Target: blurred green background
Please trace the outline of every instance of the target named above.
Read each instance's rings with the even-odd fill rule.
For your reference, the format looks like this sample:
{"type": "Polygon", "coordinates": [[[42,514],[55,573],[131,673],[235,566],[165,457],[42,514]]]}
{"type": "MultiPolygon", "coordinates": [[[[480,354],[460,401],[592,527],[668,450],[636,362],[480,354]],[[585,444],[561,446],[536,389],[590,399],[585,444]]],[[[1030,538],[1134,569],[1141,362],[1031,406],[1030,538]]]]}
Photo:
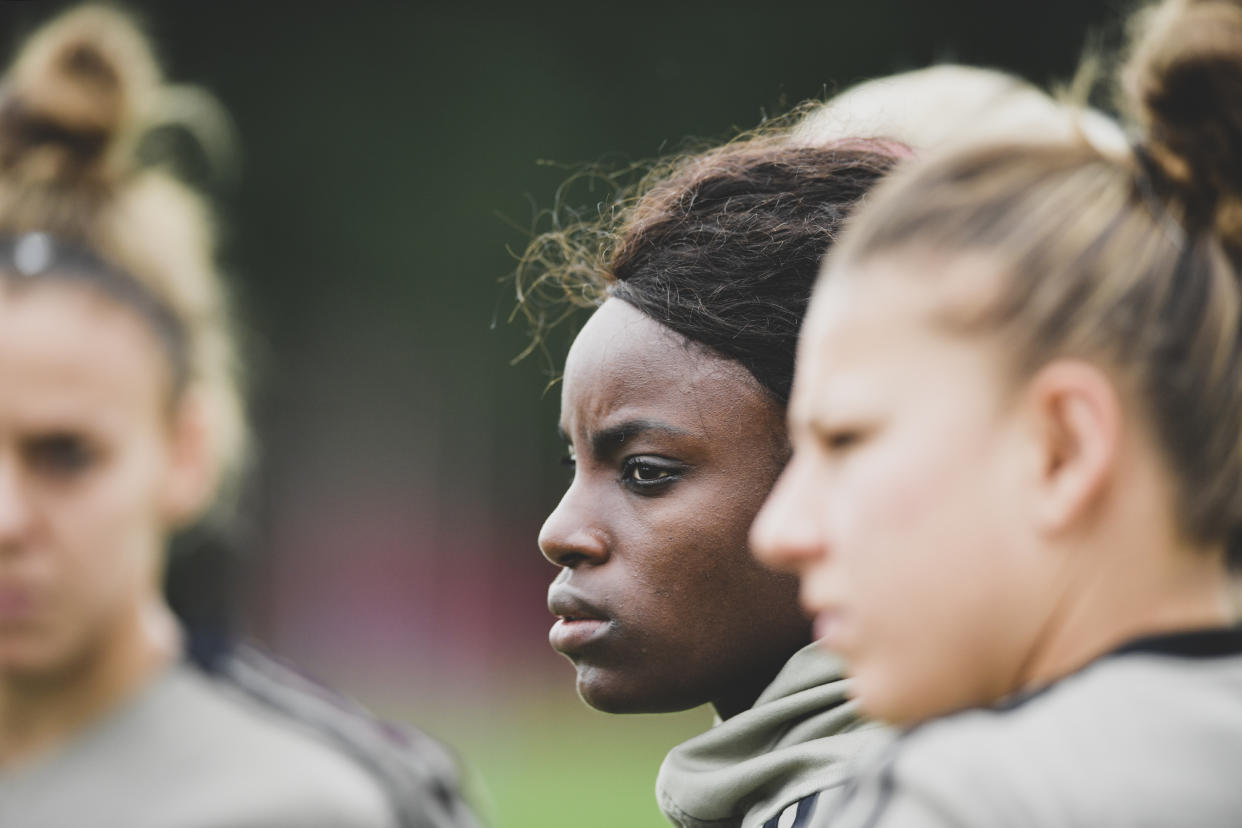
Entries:
{"type": "MultiPolygon", "coordinates": [[[[191,540],[175,573],[174,595],[187,612],[211,621],[227,600],[246,631],[318,677],[397,719],[414,723],[454,745],[468,768],[480,807],[497,828],[659,826],[651,788],[664,750],[710,723],[706,710],[675,716],[611,717],[588,711],[574,695],[571,668],[547,647],[544,591],[554,572],[535,548],[536,530],[565,485],[555,427],[558,401],[540,360],[508,364],[526,343],[522,327],[506,324],[513,293],[503,282],[540,209],[549,207],[568,163],[641,160],[677,148],[687,136],[720,140],[806,98],[819,98],[864,78],[950,59],[1007,68],[1041,83],[1069,78],[1092,27],[1109,41],[1127,4],[1080,0],[871,0],[864,2],[395,3],[230,1],[129,4],[144,16],[172,79],[208,87],[233,115],[242,149],[237,179],[207,179],[221,216],[225,255],[249,329],[258,458],[236,532],[191,540]]],[[[0,5],[0,20],[10,45],[64,3],[11,2],[0,5]]]]}

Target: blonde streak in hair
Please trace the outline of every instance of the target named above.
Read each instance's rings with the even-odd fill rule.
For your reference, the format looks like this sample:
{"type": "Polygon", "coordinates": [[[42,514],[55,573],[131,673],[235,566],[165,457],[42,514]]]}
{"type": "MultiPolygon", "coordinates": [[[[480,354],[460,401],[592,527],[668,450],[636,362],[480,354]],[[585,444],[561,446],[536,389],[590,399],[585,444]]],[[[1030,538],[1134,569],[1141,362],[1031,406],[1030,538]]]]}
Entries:
{"type": "Polygon", "coordinates": [[[236,126],[231,116],[214,95],[197,86],[168,84],[161,88],[154,102],[150,128],[171,127],[183,129],[191,135],[205,156],[215,179],[230,184],[234,183],[240,174],[240,140],[236,126]]]}
{"type": "MultiPolygon", "coordinates": [[[[1110,227],[1118,225],[1118,237],[1146,240],[1151,237],[1152,223],[1132,214],[1129,175],[1084,144],[1065,144],[1030,155],[1015,145],[959,154],[957,165],[965,170],[980,164],[982,172],[927,189],[928,203],[922,226],[880,228],[878,238],[863,240],[863,247],[917,244],[961,250],[980,249],[1003,275],[991,290],[995,298],[964,318],[948,313],[969,328],[987,329],[1001,323],[1029,332],[1014,341],[1015,361],[1026,369],[1059,348],[1104,356],[1109,347],[1106,334],[1088,321],[1108,318],[1134,285],[1139,275],[1131,264],[1113,261],[1134,250],[1129,244],[1107,243],[1102,249],[1096,244],[1110,227]],[[1089,254],[1102,278],[1069,279],[1061,273],[1070,262],[1084,265],[1089,254]],[[958,217],[974,214],[975,218],[945,223],[938,216],[939,209],[958,217]],[[998,151],[1019,160],[998,165],[991,162],[998,151]],[[1068,298],[1077,285],[1083,295],[1081,303],[1071,305],[1068,298]],[[1000,226],[993,221],[998,210],[1008,217],[1000,226]],[[1064,338],[1055,342],[1045,339],[1056,329],[1064,338]],[[1068,212],[1064,205],[1073,204],[1077,209],[1068,212]]],[[[874,215],[870,228],[884,223],[883,218],[874,215]]],[[[909,214],[904,205],[897,212],[909,214]]]]}
{"type": "Polygon", "coordinates": [[[1108,319],[1134,286],[1135,276],[1130,268],[1117,270],[1100,264],[1111,260],[1110,253],[1119,247],[1115,242],[1099,245],[1102,235],[1112,228],[1114,237],[1121,235],[1128,220],[1126,197],[1111,171],[1098,165],[1064,172],[1053,181],[1033,181],[1023,200],[1012,213],[1019,217],[1011,226],[1011,240],[1001,242],[1001,247],[1023,244],[1022,259],[1012,267],[1010,290],[1016,290],[1017,274],[1024,273],[1037,280],[1033,293],[1036,300],[1017,312],[1028,320],[1020,326],[1031,332],[1027,355],[1019,356],[1030,369],[1056,352],[1112,358],[1108,332],[1092,321],[1108,319]],[[1068,266],[1081,270],[1077,278],[1065,272],[1068,266]],[[1068,203],[1079,205],[1077,211],[1067,212],[1063,207],[1068,203]]]}
{"type": "Polygon", "coordinates": [[[1113,318],[1115,309],[1125,303],[1141,277],[1141,268],[1132,260],[1151,237],[1152,223],[1135,212],[1131,197],[1129,176],[1115,165],[1099,158],[1081,158],[1058,176],[1054,187],[1033,168],[1028,192],[1042,196],[1043,211],[1020,210],[1016,231],[1032,241],[1038,263],[1023,270],[1042,274],[1041,283],[1062,296],[1068,285],[1076,283],[1082,287],[1083,301],[1071,310],[1075,319],[1064,343],[1043,343],[1043,348],[1061,347],[1103,355],[1113,350],[1108,341],[1110,334],[1092,321],[1113,318]],[[1080,270],[1076,278],[1064,272],[1068,267],[1080,270]],[[1065,210],[1067,204],[1076,205],[1074,210],[1065,210]]]}
{"type": "MultiPolygon", "coordinates": [[[[1209,355],[1210,360],[1209,381],[1212,387],[1239,387],[1239,377],[1230,375],[1231,370],[1237,370],[1235,359],[1238,349],[1239,323],[1242,318],[1242,299],[1238,276],[1228,262],[1223,250],[1210,240],[1208,254],[1210,279],[1208,312],[1211,324],[1202,326],[1200,335],[1215,331],[1209,355]]],[[[1242,436],[1238,436],[1238,445],[1242,450],[1242,436]]]]}

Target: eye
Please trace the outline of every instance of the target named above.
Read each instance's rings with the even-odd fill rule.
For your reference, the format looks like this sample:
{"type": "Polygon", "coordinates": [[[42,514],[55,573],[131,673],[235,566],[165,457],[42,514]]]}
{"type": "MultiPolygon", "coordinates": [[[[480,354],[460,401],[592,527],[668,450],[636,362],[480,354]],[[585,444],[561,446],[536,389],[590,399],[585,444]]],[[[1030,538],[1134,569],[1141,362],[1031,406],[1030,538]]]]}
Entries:
{"type": "Polygon", "coordinates": [[[851,447],[857,443],[860,439],[860,434],[855,431],[840,431],[829,434],[826,441],[829,448],[834,451],[842,451],[851,447]]]}
{"type": "Polygon", "coordinates": [[[821,434],[821,443],[830,454],[841,454],[857,447],[866,437],[864,430],[855,428],[825,429],[821,434]]]}
{"type": "Polygon", "coordinates": [[[633,456],[625,459],[621,471],[621,480],[624,485],[636,491],[652,493],[680,479],[684,469],[682,465],[666,459],[649,456],[633,456]]]}
{"type": "Polygon", "coordinates": [[[56,433],[37,437],[28,441],[25,447],[26,460],[33,469],[55,477],[68,477],[85,471],[94,465],[98,458],[98,453],[85,437],[70,433],[56,433]]]}

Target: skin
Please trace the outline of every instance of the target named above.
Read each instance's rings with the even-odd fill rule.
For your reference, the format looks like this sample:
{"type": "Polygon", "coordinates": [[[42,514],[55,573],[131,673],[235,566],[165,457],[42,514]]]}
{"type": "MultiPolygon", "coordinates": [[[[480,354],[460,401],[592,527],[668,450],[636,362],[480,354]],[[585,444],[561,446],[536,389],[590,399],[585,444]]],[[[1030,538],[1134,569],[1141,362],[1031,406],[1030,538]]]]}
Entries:
{"type": "Polygon", "coordinates": [[[802,603],[816,615],[816,635],[848,661],[861,707],[871,716],[905,726],[968,707],[991,705],[1014,693],[1047,685],[1138,634],[1227,624],[1229,616],[1222,546],[1189,543],[1180,533],[1173,505],[1173,481],[1144,422],[1107,369],[1086,360],[1054,359],[1026,380],[1012,376],[1003,343],[985,334],[962,334],[943,324],[944,309],[982,302],[996,269],[985,258],[938,260],[924,252],[841,265],[820,285],[804,329],[790,410],[793,458],[752,530],[752,543],[761,561],[802,575],[802,603]]]}
{"type": "Polygon", "coordinates": [[[560,570],[548,594],[553,615],[592,616],[596,621],[559,620],[551,633],[552,643],[575,664],[579,694],[589,705],[608,712],[668,712],[711,703],[723,719],[749,707],[793,652],[810,642],[810,624],[797,605],[797,580],[765,570],[752,559],[747,540],[748,527],[779,473],[788,452],[780,407],[745,369],[694,344],[620,300],[611,299],[595,313],[573,344],[564,372],[561,427],[574,459],[574,481],[539,533],[540,549],[560,570]]]}
{"type": "Polygon", "coordinates": [[[161,596],[162,557],[167,534],[204,506],[213,475],[191,400],[170,402],[167,360],[158,341],[138,314],[84,287],[50,281],[36,286],[0,284],[0,540],[0,764],[12,764],[49,750],[124,698],[178,653],[176,626],[161,596]]]}

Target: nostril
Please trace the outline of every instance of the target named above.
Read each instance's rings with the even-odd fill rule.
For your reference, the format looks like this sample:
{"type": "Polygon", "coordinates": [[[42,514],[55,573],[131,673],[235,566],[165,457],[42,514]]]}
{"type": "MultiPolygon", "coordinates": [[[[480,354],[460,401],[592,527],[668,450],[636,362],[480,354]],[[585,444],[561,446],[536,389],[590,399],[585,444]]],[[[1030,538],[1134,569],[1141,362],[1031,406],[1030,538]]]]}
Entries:
{"type": "Polygon", "coordinates": [[[546,534],[540,538],[540,548],[545,558],[555,565],[569,569],[601,563],[608,558],[607,546],[595,533],[583,531],[575,531],[564,537],[553,537],[546,534]]]}
{"type": "Polygon", "coordinates": [[[578,551],[568,551],[555,557],[554,563],[566,569],[574,569],[578,567],[589,563],[589,556],[582,552],[578,551]]]}

